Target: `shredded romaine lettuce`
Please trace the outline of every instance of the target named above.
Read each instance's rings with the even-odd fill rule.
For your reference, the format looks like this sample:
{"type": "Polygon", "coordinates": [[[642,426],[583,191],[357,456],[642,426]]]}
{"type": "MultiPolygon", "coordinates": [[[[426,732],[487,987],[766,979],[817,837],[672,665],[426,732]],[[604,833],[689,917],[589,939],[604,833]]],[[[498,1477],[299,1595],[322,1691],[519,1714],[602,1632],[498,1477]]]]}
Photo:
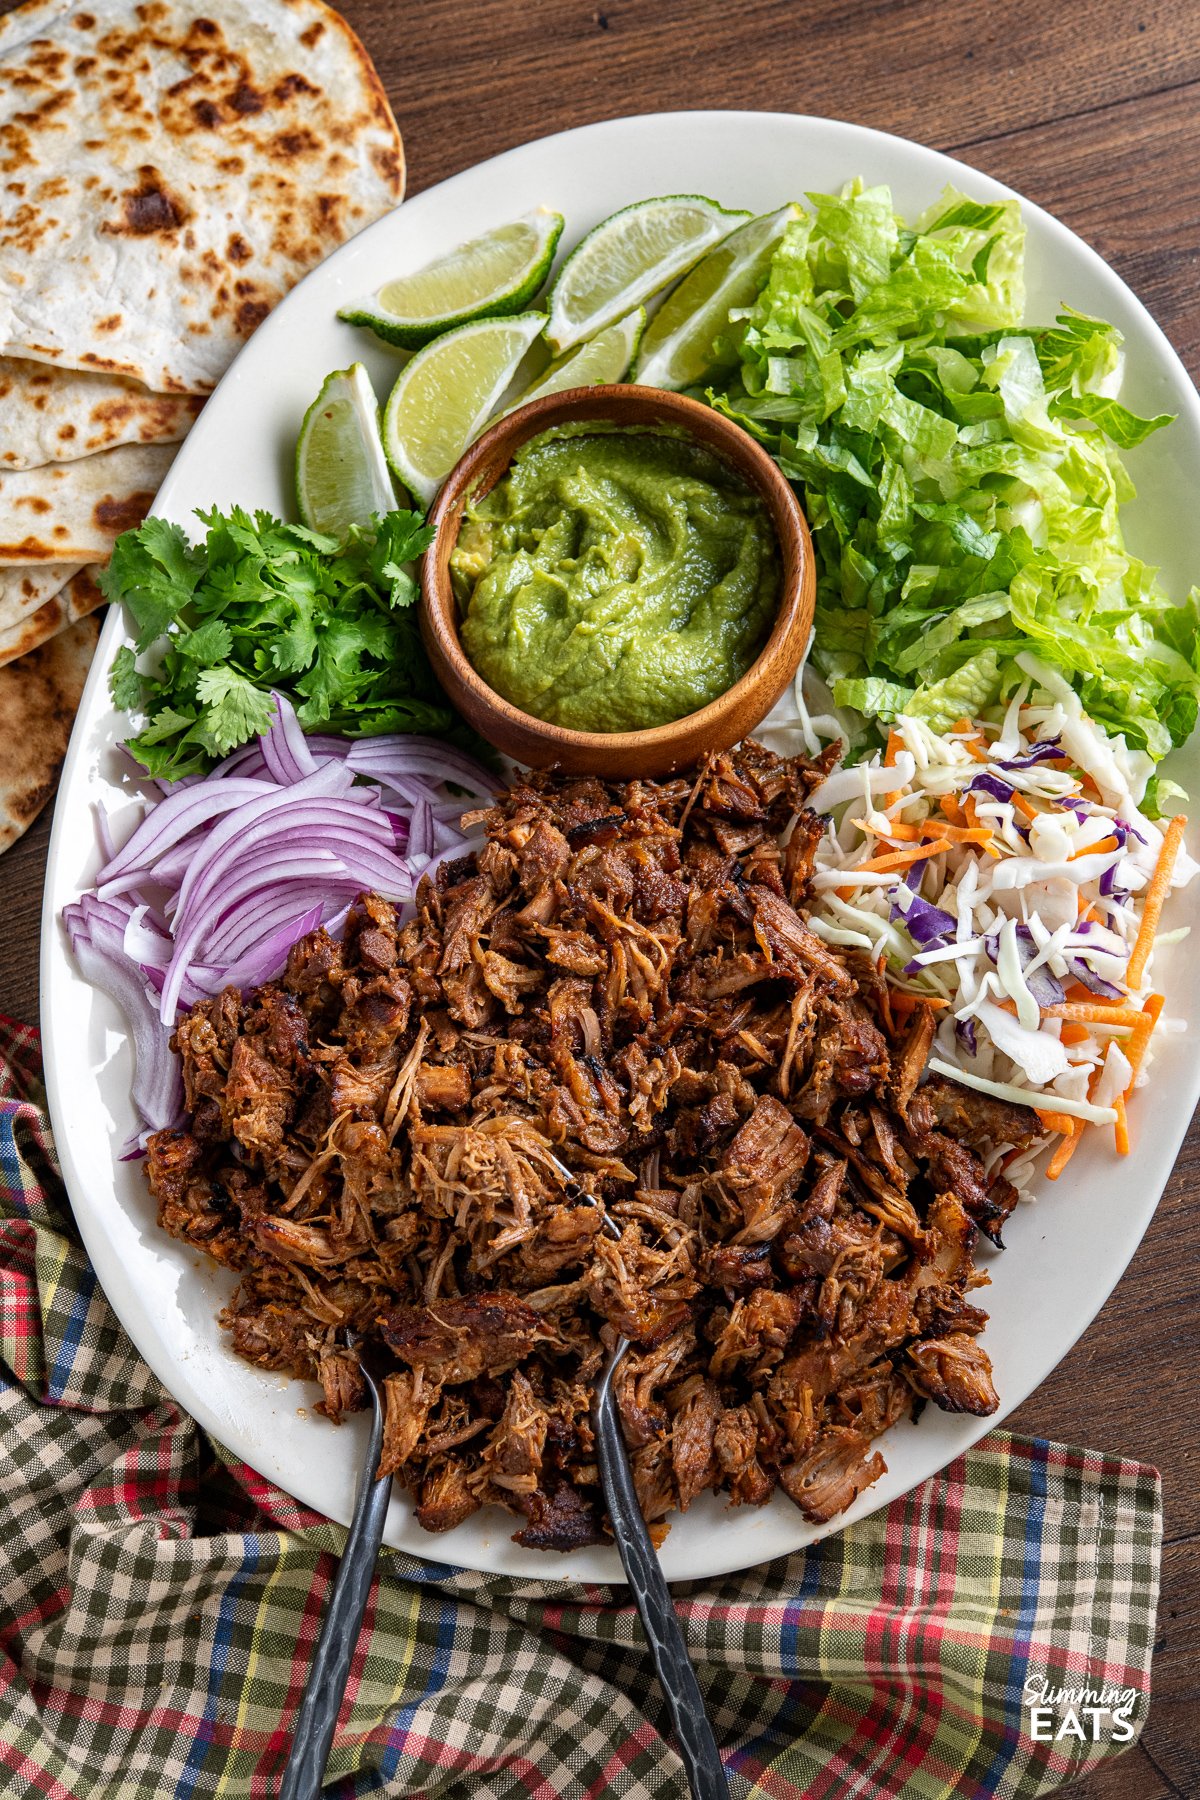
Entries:
{"type": "Polygon", "coordinates": [[[738,366],[707,398],[762,439],[803,493],[819,562],[813,659],[837,701],[885,725],[902,711],[940,727],[992,705],[1016,685],[1013,657],[1030,649],[1068,678],[1092,718],[1158,759],[1194,729],[1200,694],[1200,594],[1176,604],[1124,545],[1119,510],[1134,490],[1117,452],[1139,444],[1170,417],[1140,418],[1119,402],[1122,336],[1111,326],[1065,306],[1052,327],[1023,326],[1023,227],[1017,202],[978,203],[950,189],[910,228],[895,215],[889,189],[852,182],[841,195],[809,195],[812,210],[786,229],[755,305],[733,316],[729,349],[738,366]]]}

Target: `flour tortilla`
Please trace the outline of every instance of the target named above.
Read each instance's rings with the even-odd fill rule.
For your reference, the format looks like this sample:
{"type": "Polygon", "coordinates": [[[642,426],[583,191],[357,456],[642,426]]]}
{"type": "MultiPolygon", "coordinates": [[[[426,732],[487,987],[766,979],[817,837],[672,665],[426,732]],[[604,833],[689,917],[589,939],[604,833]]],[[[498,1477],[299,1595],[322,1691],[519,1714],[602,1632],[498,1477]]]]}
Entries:
{"type": "Polygon", "coordinates": [[[3,766],[0,770],[0,852],[17,839],[33,822],[54,791],[98,635],[98,620],[84,617],[21,660],[0,670],[0,741],[5,747],[3,766]]]}
{"type": "Polygon", "coordinates": [[[302,274],[400,200],[403,192],[403,144],[372,63],[346,23],[320,0],[106,0],[31,0],[0,19],[0,159],[6,185],[0,228],[0,353],[78,369],[126,374],[161,392],[210,391],[246,337],[302,274]]]}
{"type": "Polygon", "coordinates": [[[80,569],[81,564],[53,562],[0,567],[0,635],[9,632],[60,591],[80,569]]]}
{"type": "Polygon", "coordinates": [[[179,443],[204,404],[201,397],[155,394],[127,377],[82,372],[10,357],[0,357],[0,472],[75,460],[128,443],[179,443]]]}
{"type": "Polygon", "coordinates": [[[106,599],[96,579],[100,565],[86,565],[55,594],[9,629],[0,631],[0,668],[28,654],[105,604],[106,599]]]}
{"type": "Polygon", "coordinates": [[[173,445],[128,445],[71,463],[51,465],[0,475],[0,564],[83,563],[107,557],[118,534],[143,520],[174,456],[173,445]]]}

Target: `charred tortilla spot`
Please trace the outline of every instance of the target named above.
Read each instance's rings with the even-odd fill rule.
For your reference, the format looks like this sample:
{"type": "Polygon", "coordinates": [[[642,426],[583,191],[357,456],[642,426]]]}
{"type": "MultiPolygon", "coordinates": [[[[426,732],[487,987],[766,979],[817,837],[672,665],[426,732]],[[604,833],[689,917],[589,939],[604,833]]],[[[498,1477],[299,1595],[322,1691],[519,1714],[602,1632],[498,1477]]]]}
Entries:
{"type": "Polygon", "coordinates": [[[158,171],[151,165],[143,165],[138,171],[138,185],[123,195],[123,225],[105,221],[100,230],[112,235],[145,236],[176,231],[186,220],[189,210],[184,201],[172,192],[158,171]]]}
{"type": "Polygon", "coordinates": [[[93,512],[94,521],[101,529],[118,534],[139,524],[146,516],[155,497],[152,492],[140,492],[120,498],[107,497],[96,503],[93,512]]]}
{"type": "Polygon", "coordinates": [[[243,300],[237,308],[236,317],[238,329],[246,335],[251,334],[263,320],[271,309],[266,301],[243,300]]]}
{"type": "Polygon", "coordinates": [[[227,96],[227,103],[235,114],[242,117],[252,116],[263,111],[267,103],[266,97],[247,82],[242,80],[227,96]]]}

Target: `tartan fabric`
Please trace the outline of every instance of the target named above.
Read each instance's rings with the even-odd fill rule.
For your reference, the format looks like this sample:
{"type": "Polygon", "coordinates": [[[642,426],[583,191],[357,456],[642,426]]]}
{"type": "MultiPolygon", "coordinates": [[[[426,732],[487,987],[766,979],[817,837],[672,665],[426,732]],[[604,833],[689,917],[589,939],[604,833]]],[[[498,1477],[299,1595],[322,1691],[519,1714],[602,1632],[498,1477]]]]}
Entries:
{"type": "MultiPolygon", "coordinates": [[[[0,1020],[0,1399],[6,1465],[0,1485],[0,1792],[60,1800],[138,1800],[215,1795],[262,1800],[274,1793],[343,1534],[214,1444],[169,1399],[118,1328],[73,1234],[45,1116],[36,1034],[0,1020]]],[[[1025,1685],[1134,1689],[1133,1734],[1146,1722],[1162,1521],[1156,1471],[1129,1461],[997,1432],[907,1498],[800,1555],[675,1591],[737,1800],[1033,1796],[1053,1791],[1117,1750],[1106,1714],[1096,1742],[1088,1718],[1056,1740],[1034,1742],[1025,1685]]],[[[338,1800],[374,1795],[496,1800],[682,1800],[686,1790],[625,1591],[558,1580],[497,1579],[386,1551],[380,1563],[329,1766],[326,1792],[338,1800]]]]}

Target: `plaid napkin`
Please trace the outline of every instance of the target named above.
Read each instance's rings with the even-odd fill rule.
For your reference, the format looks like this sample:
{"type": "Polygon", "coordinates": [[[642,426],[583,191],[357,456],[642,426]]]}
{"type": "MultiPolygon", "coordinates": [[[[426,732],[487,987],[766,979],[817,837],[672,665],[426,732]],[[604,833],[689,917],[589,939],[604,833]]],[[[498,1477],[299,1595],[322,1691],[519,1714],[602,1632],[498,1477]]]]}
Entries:
{"type": "MultiPolygon", "coordinates": [[[[214,1795],[263,1800],[274,1794],[343,1534],[207,1439],[155,1381],[113,1318],[73,1232],[48,1130],[35,1032],[0,1019],[0,1422],[0,1792],[62,1800],[139,1800],[214,1795]]],[[[1054,1790],[1132,1741],[1146,1721],[1161,1528],[1158,1475],[1139,1464],[998,1432],[911,1495],[808,1551],[747,1572],[674,1590],[737,1800],[1034,1796],[1054,1790]],[[1086,1687],[1108,1696],[1095,1721],[1060,1693],[1086,1687]]],[[[325,1790],[337,1798],[414,1795],[433,1800],[608,1800],[609,1795],[679,1800],[687,1793],[625,1590],[548,1579],[502,1580],[384,1551],[342,1712],[325,1790]]]]}

